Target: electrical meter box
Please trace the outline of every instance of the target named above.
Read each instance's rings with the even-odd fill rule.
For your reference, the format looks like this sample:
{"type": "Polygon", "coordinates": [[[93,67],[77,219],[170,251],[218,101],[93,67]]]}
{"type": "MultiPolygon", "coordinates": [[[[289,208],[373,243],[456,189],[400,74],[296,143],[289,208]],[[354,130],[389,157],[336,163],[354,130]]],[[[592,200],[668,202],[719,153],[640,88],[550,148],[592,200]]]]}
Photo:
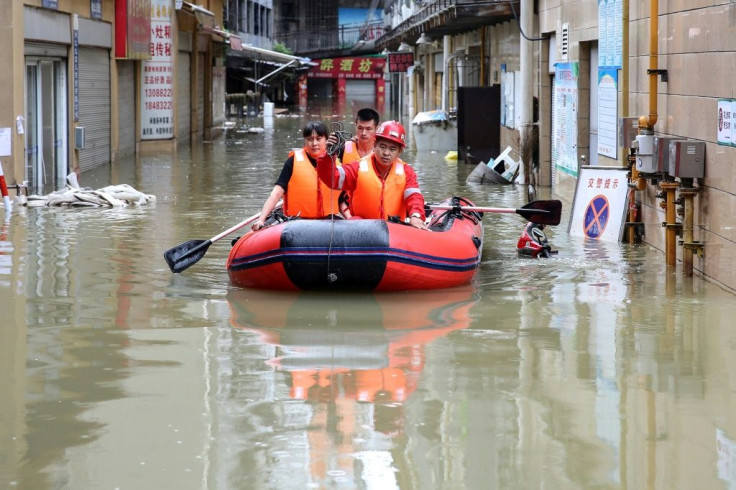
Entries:
{"type": "Polygon", "coordinates": [[[653,174],[657,172],[657,161],[653,158],[654,146],[654,136],[650,134],[641,134],[634,137],[637,144],[636,159],[636,169],[640,172],[646,174],[653,174]]]}
{"type": "Polygon", "coordinates": [[[669,168],[668,172],[670,176],[678,178],[704,178],[704,168],[705,142],[686,140],[674,140],[669,143],[669,168]]]}
{"type": "Polygon", "coordinates": [[[85,149],[85,127],[81,126],[77,126],[75,129],[75,149],[80,150],[85,149]]]}
{"type": "Polygon", "coordinates": [[[619,120],[618,127],[619,145],[623,148],[629,148],[633,146],[633,143],[638,133],[638,117],[621,117],[619,120]]]}
{"type": "Polygon", "coordinates": [[[670,155],[669,150],[669,143],[677,139],[682,139],[669,136],[655,136],[654,141],[654,159],[656,160],[657,172],[663,174],[669,172],[669,159],[670,155]]]}

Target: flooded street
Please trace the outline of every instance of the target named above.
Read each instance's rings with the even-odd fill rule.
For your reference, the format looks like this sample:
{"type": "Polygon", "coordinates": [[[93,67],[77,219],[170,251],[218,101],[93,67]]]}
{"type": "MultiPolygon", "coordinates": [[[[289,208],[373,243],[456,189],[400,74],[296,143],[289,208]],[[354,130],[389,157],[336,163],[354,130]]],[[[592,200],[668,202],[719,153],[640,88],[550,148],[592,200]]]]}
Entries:
{"type": "MultiPolygon", "coordinates": [[[[371,294],[284,293],[237,289],[228,284],[225,262],[234,234],[213,244],[203,259],[181,274],[173,276],[162,256],[164,250],[191,239],[208,239],[261,210],[290,148],[301,146],[305,116],[247,120],[263,132],[234,127],[211,143],[181,147],[175,155],[140,156],[79,182],[86,187],[125,183],[157,198],[155,205],[115,209],[16,208],[0,234],[0,488],[54,489],[58,488],[301,489],[305,488],[424,489],[548,488],[673,489],[736,488],[736,297],[713,284],[666,269],[664,254],[649,247],[588,242],[566,235],[570,203],[564,203],[562,225],[546,230],[557,256],[544,260],[517,258],[515,247],[526,221],[516,214],[486,214],[482,265],[472,285],[444,291],[371,294]]],[[[444,155],[407,152],[403,156],[416,170],[428,203],[453,195],[465,196],[480,206],[519,207],[526,203],[524,188],[465,184],[470,166],[444,160],[444,155]]],[[[554,197],[541,188],[540,199],[554,197]]]]}

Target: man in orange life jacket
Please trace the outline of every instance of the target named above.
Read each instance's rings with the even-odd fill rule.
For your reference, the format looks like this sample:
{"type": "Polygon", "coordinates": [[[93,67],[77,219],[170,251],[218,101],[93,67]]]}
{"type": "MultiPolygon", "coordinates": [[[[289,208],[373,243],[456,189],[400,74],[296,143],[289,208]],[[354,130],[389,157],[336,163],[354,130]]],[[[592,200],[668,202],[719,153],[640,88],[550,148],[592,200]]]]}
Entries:
{"type": "Polygon", "coordinates": [[[286,216],[299,216],[303,218],[321,218],[333,215],[339,215],[338,198],[341,192],[332,190],[319,180],[316,170],[316,157],[326,152],[327,130],[324,124],[318,121],[312,121],[303,129],[304,147],[290,153],[275,184],[271,193],[264,204],[258,220],[251,226],[254,231],[262,229],[266,220],[280,199],[284,197],[283,211],[286,216]]]}
{"type": "MultiPolygon", "coordinates": [[[[429,230],[425,223],[424,202],[415,173],[411,167],[399,158],[406,144],[406,134],[402,125],[395,121],[388,121],[381,124],[376,131],[376,140],[373,153],[363,158],[358,162],[337,166],[332,157],[325,152],[317,158],[317,169],[320,179],[331,188],[351,193],[350,210],[353,216],[369,219],[386,219],[390,216],[399,216],[402,220],[409,217],[409,223],[416,228],[429,230]]],[[[326,144],[336,144],[338,140],[335,134],[331,134],[326,144]]]]}
{"type": "Polygon", "coordinates": [[[352,140],[347,141],[344,147],[338,154],[341,161],[344,164],[355,162],[360,160],[372,152],[374,147],[376,130],[379,124],[379,115],[375,110],[368,108],[363,108],[357,112],[355,121],[356,129],[355,135],[352,140]]]}
{"type": "MultiPolygon", "coordinates": [[[[357,112],[355,121],[356,129],[354,137],[346,142],[344,146],[338,153],[339,159],[343,164],[357,162],[372,152],[374,147],[376,130],[379,124],[379,115],[375,110],[368,108],[363,108],[357,112]]],[[[351,214],[349,208],[349,196],[347,192],[343,192],[340,201],[340,210],[344,217],[350,218],[351,214]]]]}

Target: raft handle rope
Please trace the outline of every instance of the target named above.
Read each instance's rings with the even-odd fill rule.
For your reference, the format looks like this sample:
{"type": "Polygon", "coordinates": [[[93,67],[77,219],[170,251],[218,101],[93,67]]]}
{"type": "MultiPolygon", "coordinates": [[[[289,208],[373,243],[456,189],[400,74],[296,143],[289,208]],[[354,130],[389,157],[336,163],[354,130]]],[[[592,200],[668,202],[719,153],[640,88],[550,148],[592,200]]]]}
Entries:
{"type": "MultiPolygon", "coordinates": [[[[327,151],[331,158],[333,163],[333,169],[335,162],[335,155],[344,148],[346,142],[352,138],[352,134],[348,132],[344,131],[344,127],[343,123],[338,121],[331,124],[330,131],[335,134],[338,140],[336,144],[328,146],[327,151]]],[[[331,227],[330,225],[330,238],[327,255],[327,280],[330,285],[338,280],[337,274],[331,271],[330,266],[331,252],[334,236],[334,226],[335,214],[334,212],[330,214],[331,227]]],[[[335,191],[334,187],[330,185],[330,202],[334,202],[332,198],[335,191]]],[[[339,203],[337,212],[339,213],[339,203]]]]}

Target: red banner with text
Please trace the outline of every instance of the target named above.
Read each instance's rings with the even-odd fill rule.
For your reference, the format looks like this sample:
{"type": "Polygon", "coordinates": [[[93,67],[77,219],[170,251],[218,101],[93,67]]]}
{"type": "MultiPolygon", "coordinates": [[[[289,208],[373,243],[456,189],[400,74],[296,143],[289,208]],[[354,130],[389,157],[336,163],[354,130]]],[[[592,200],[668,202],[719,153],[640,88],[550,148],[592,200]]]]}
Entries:
{"type": "Polygon", "coordinates": [[[313,78],[337,78],[360,79],[376,79],[383,78],[386,61],[384,57],[341,57],[339,58],[330,58],[311,60],[319,64],[318,66],[312,67],[308,73],[308,77],[313,78]]]}

